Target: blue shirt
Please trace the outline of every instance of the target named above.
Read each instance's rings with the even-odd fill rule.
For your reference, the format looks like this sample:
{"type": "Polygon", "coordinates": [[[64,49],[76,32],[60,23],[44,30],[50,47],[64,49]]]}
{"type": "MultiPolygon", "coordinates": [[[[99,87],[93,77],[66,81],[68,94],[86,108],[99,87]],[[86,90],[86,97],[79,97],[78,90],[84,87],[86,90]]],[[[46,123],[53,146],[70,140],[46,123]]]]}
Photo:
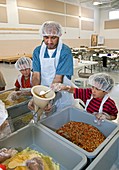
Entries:
{"type": "MultiPolygon", "coordinates": [[[[70,49],[67,45],[63,44],[62,47],[59,60],[56,70],[56,74],[58,75],[62,75],[67,76],[67,78],[71,79],[71,77],[73,74],[73,57],[70,49]]],[[[39,55],[40,53],[41,46],[37,46],[39,47],[36,47],[33,53],[33,72],[41,72],[41,67],[39,55]]],[[[47,50],[47,47],[45,53],[44,57],[46,58],[50,58],[49,57],[47,50]]],[[[54,58],[56,54],[56,49],[52,56],[54,58]]]]}

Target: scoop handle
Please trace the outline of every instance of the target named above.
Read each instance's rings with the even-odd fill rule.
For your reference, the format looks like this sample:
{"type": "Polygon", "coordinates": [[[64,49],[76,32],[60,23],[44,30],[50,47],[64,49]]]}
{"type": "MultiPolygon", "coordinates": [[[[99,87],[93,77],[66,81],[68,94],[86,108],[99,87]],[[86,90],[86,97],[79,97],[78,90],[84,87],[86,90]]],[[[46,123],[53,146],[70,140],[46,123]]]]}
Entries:
{"type": "Polygon", "coordinates": [[[41,95],[38,96],[40,96],[45,95],[51,91],[53,89],[50,89],[46,91],[41,95]]]}

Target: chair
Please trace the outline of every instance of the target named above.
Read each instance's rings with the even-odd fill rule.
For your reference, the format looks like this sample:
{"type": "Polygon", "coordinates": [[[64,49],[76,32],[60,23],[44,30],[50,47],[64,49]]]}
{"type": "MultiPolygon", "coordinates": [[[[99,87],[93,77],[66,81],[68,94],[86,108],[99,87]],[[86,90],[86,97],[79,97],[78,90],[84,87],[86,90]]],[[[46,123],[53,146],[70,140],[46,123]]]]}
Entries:
{"type": "Polygon", "coordinates": [[[81,72],[82,69],[81,69],[79,70],[78,71],[78,76],[81,78],[86,78],[86,79],[90,77],[93,73],[87,73],[83,72],[85,73],[81,72]]]}
{"type": "Polygon", "coordinates": [[[112,69],[115,70],[119,70],[119,55],[117,58],[113,59],[113,65],[112,69]]]}
{"type": "Polygon", "coordinates": [[[83,87],[86,88],[84,87],[88,86],[87,81],[90,76],[94,74],[92,73],[80,72],[83,70],[81,69],[78,70],[78,75],[80,79],[79,80],[83,82],[83,87]]]}
{"type": "Polygon", "coordinates": [[[96,65],[96,70],[98,68],[99,71],[102,71],[103,66],[103,62],[101,57],[97,56],[94,56],[93,59],[93,61],[97,61],[98,63],[98,65],[96,65]]]}

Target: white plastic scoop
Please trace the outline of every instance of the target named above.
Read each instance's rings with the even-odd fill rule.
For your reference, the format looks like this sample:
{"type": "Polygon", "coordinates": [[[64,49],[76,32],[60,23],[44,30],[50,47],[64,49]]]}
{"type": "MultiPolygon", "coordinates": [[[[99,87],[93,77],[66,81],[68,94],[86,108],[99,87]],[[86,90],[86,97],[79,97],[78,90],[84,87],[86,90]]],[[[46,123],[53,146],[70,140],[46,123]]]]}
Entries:
{"type": "Polygon", "coordinates": [[[42,96],[43,94],[43,96],[50,92],[52,89],[50,89],[46,91],[42,90],[42,92],[41,90],[39,96],[42,96]]]}

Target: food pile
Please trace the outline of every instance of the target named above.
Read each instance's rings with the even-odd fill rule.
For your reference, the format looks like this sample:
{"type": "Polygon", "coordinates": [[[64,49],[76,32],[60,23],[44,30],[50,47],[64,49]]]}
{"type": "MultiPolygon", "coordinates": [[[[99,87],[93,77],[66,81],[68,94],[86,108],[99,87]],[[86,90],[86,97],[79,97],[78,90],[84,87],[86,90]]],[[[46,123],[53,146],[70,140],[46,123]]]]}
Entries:
{"type": "Polygon", "coordinates": [[[35,93],[35,95],[41,98],[47,98],[46,95],[47,94],[41,94],[35,93]]]}
{"type": "Polygon", "coordinates": [[[30,112],[26,114],[21,115],[23,116],[18,116],[18,117],[12,120],[13,126],[15,130],[17,130],[29,124],[30,122],[33,118],[33,114],[34,113],[30,112]]]}
{"type": "Polygon", "coordinates": [[[27,100],[27,98],[23,96],[20,96],[18,99],[14,100],[8,100],[7,98],[10,94],[11,93],[14,91],[6,91],[0,94],[0,98],[5,104],[6,108],[10,106],[12,106],[16,104],[18,104],[27,100]]]}
{"type": "Polygon", "coordinates": [[[29,148],[26,148],[26,149],[20,152],[17,152],[10,157],[9,155],[6,160],[3,162],[2,163],[0,162],[3,165],[5,165],[7,170],[34,170],[38,169],[43,170],[59,170],[59,165],[53,162],[52,158],[48,156],[44,155],[43,154],[29,148]]]}
{"type": "Polygon", "coordinates": [[[89,124],[88,124],[81,122],[69,121],[71,122],[67,122],[69,123],[63,125],[62,127],[57,130],[56,129],[56,134],[57,133],[70,141],[82,148],[89,152],[93,152],[105,139],[105,136],[95,127],[89,124]]]}

